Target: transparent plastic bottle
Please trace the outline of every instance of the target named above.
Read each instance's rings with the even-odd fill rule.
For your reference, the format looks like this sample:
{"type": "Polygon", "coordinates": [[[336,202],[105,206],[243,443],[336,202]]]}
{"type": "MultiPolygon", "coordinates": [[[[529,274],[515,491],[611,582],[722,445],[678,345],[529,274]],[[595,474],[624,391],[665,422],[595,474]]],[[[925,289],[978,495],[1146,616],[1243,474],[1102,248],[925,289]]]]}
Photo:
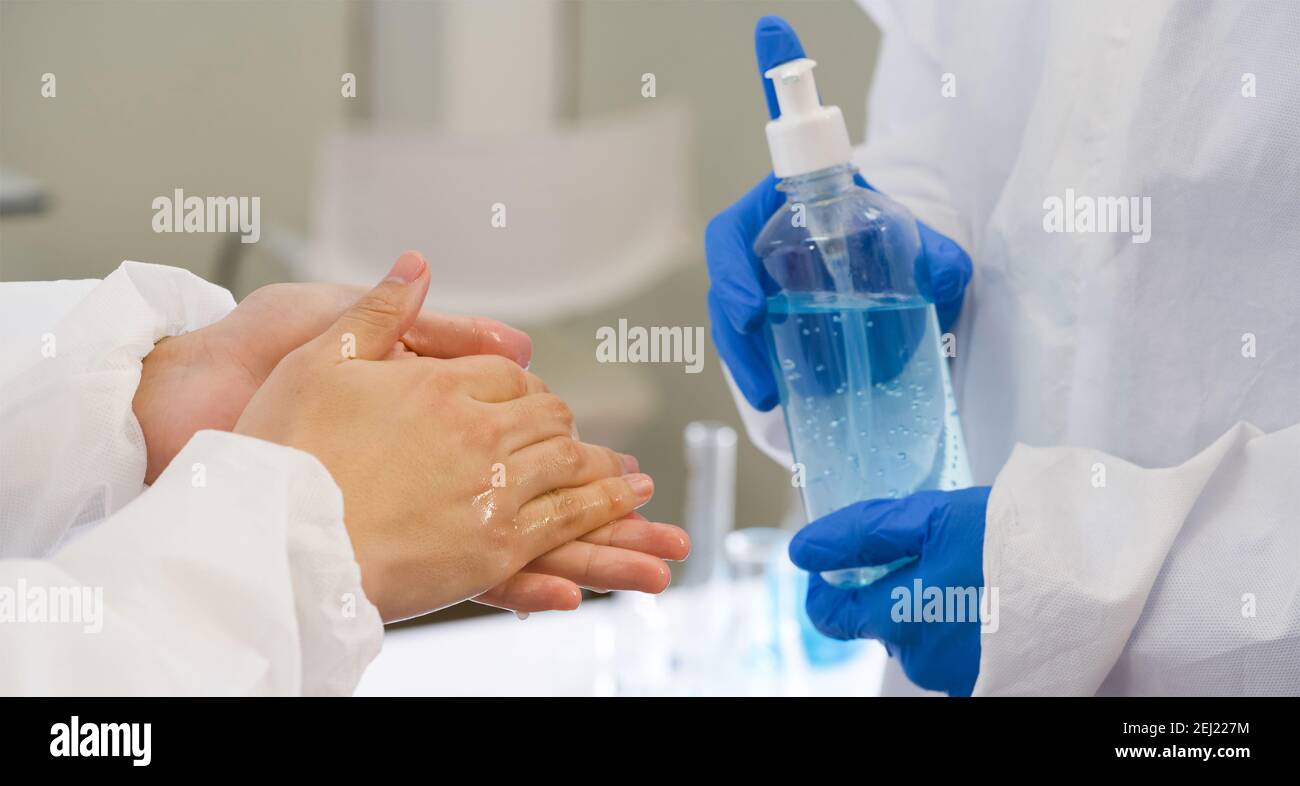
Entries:
{"type": "MultiPolygon", "coordinates": [[[[802,494],[807,516],[812,520],[864,499],[902,497],[921,489],[953,489],[968,486],[971,480],[935,308],[925,294],[929,289],[915,219],[901,204],[854,183],[855,168],[848,162],[847,130],[831,133],[836,120],[844,128],[837,108],[820,106],[811,77],[812,60],[790,62],[767,73],[776,84],[782,115],[767,128],[775,166],[788,202],[774,214],[754,243],[768,300],[767,334],[791,446],[803,478],[802,494]],[[786,131],[772,128],[784,122],[794,126],[786,131]],[[809,132],[809,123],[826,127],[809,132]]],[[[891,563],[823,573],[824,579],[837,586],[864,586],[912,560],[908,558],[891,563]]]]}

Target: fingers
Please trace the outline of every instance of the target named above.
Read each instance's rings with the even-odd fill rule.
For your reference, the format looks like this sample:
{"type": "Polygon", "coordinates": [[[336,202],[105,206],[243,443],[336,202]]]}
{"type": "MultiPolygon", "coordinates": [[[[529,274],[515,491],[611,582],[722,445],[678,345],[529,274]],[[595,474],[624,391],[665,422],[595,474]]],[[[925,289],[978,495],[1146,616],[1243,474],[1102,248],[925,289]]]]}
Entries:
{"type": "Polygon", "coordinates": [[[885,564],[904,557],[919,555],[929,527],[929,514],[932,508],[928,497],[911,496],[903,499],[878,499],[859,502],[814,521],[796,534],[789,547],[790,557],[797,566],[807,571],[816,572],[885,564]]]}
{"type": "Polygon", "coordinates": [[[761,263],[754,254],[752,245],[770,217],[784,204],[785,196],[776,188],[777,178],[771,173],[731,206],[713,218],[707,226],[705,234],[706,261],[712,288],[716,293],[732,328],[741,333],[755,332],[762,326],[766,313],[766,296],[762,281],[761,263]]]}
{"type": "Polygon", "coordinates": [[[530,372],[525,372],[526,386],[526,395],[533,395],[551,392],[549,388],[541,378],[530,372]]]}
{"type": "Polygon", "coordinates": [[[421,312],[414,323],[402,338],[405,344],[413,351],[422,356],[440,358],[454,358],[475,355],[494,355],[507,358],[526,368],[531,359],[532,343],[528,334],[503,323],[486,318],[421,312]]]}
{"type": "Polygon", "coordinates": [[[750,404],[760,411],[769,411],[779,403],[779,395],[768,354],[766,339],[761,333],[743,334],[735,331],[724,312],[722,304],[715,292],[709,291],[708,302],[712,335],[715,344],[737,386],[750,404]]]}
{"type": "Polygon", "coordinates": [[[593,544],[579,540],[566,543],[543,555],[525,567],[525,571],[561,577],[581,586],[601,590],[622,590],[659,593],[666,589],[671,579],[671,571],[662,559],[638,551],[593,544]]]}
{"type": "Polygon", "coordinates": [[[918,229],[929,270],[929,278],[933,288],[933,296],[936,302],[949,302],[960,299],[972,273],[972,264],[969,255],[955,242],[946,236],[937,232],[922,222],[918,222],[918,229]]]}
{"type": "Polygon", "coordinates": [[[770,410],[777,405],[779,398],[765,339],[759,331],[767,317],[766,296],[760,262],[753,254],[752,244],[767,220],[779,207],[783,197],[776,187],[776,178],[771,173],[735,204],[712,219],[705,233],[706,259],[711,283],[707,301],[714,341],[734,380],[749,403],[761,411],[770,410]]]}
{"type": "Polygon", "coordinates": [[[579,606],[581,599],[581,589],[574,583],[562,577],[528,572],[520,572],[475,598],[478,603],[521,613],[574,610],[579,606]]]}
{"type": "Polygon", "coordinates": [[[479,603],[523,613],[576,608],[580,599],[579,585],[602,590],[621,590],[660,593],[668,586],[671,572],[661,560],[682,560],[689,554],[690,540],[684,531],[673,525],[649,522],[633,512],[623,519],[602,526],[577,541],[561,545],[536,560],[519,573],[474,599],[479,603]]]}
{"type": "Polygon", "coordinates": [[[623,519],[606,524],[582,537],[580,541],[596,545],[639,552],[666,560],[679,561],[686,559],[689,554],[691,546],[688,534],[681,528],[673,525],[647,521],[638,514],[634,513],[623,519]]]}
{"type": "Polygon", "coordinates": [[[354,357],[371,360],[380,360],[392,352],[393,346],[415,321],[429,286],[428,265],[418,252],[408,251],[400,256],[385,279],[357,300],[323,333],[310,343],[311,353],[335,363],[354,357]]]}
{"type": "MultiPolygon", "coordinates": [[[[511,485],[519,489],[523,499],[530,500],[558,489],[574,489],[604,478],[617,478],[634,468],[621,454],[604,447],[580,442],[566,435],[553,437],[526,447],[513,454],[507,461],[506,470],[511,485]]],[[[604,520],[620,518],[622,514],[604,520]]]]}
{"type": "Polygon", "coordinates": [[[383,359],[386,360],[397,360],[415,358],[420,356],[408,348],[402,341],[398,341],[393,346],[390,351],[383,359]]]}
{"type": "Polygon", "coordinates": [[[521,507],[517,518],[524,536],[536,539],[538,547],[537,553],[544,553],[566,542],[580,538],[604,524],[622,518],[648,501],[653,493],[653,480],[647,475],[637,473],[621,477],[601,479],[577,488],[567,488],[549,492],[533,499],[521,507]]]}
{"type": "Polygon", "coordinates": [[[576,433],[572,412],[562,399],[550,393],[541,393],[522,397],[498,406],[504,409],[504,416],[516,424],[506,436],[505,446],[511,453],[554,437],[565,436],[574,437],[576,433]]]}
{"type": "Polygon", "coordinates": [[[540,380],[524,371],[517,363],[496,355],[478,355],[441,361],[438,374],[452,377],[456,385],[466,392],[470,397],[482,402],[497,403],[514,400],[545,387],[540,380]]]}
{"type": "Polygon", "coordinates": [[[889,577],[864,588],[848,590],[833,587],[816,573],[810,574],[806,608],[809,618],[820,633],[839,640],[866,638],[875,639],[891,645],[902,643],[909,634],[916,632],[916,626],[895,621],[891,612],[897,601],[890,595],[897,586],[911,586],[916,575],[915,567],[902,569],[889,577]]]}
{"type": "Polygon", "coordinates": [[[924,258],[928,269],[926,275],[931,287],[941,330],[946,332],[956,320],[960,312],[966,288],[972,277],[972,262],[968,254],[954,241],[918,221],[918,229],[920,234],[924,258]]]}
{"type": "Polygon", "coordinates": [[[805,53],[796,33],[786,20],[778,16],[764,16],[758,21],[755,31],[755,52],[760,76],[762,80],[770,116],[773,120],[779,116],[779,107],[771,80],[762,77],[766,71],[785,62],[806,57],[805,53]]]}

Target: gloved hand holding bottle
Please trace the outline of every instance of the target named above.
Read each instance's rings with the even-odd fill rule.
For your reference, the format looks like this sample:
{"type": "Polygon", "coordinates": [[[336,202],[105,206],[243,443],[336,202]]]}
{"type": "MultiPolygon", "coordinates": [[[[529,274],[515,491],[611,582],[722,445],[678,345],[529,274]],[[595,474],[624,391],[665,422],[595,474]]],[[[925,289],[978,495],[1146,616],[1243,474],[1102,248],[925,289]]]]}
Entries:
{"type": "MultiPolygon", "coordinates": [[[[736,384],[749,403],[760,411],[770,410],[779,403],[779,393],[762,328],[767,317],[766,298],[772,287],[752,246],[770,218],[788,199],[777,187],[778,178],[770,173],[734,204],[714,217],[708,225],[705,239],[707,263],[711,282],[708,303],[713,339],[736,384]]],[[[966,285],[970,280],[972,268],[970,257],[953,241],[917,220],[922,251],[915,277],[920,288],[936,305],[941,330],[947,331],[959,314],[966,285]]],[[[805,57],[801,43],[790,25],[781,17],[769,16],[760,20],[754,37],[760,77],[775,66],[805,57]]],[[[778,117],[779,109],[772,81],[763,77],[770,117],[778,117]]],[[[861,187],[871,188],[861,175],[854,174],[854,182],[861,187]]]]}
{"type": "Polygon", "coordinates": [[[910,493],[921,488],[955,489],[969,482],[959,426],[937,334],[955,322],[971,272],[971,259],[957,244],[914,219],[904,207],[873,191],[851,164],[849,141],[840,110],[821,104],[803,48],[785,20],[767,16],[756,29],[756,53],[773,122],[766,129],[775,172],[710,223],[705,240],[711,284],[708,301],[715,342],[741,393],[759,411],[782,403],[796,469],[807,473],[803,505],[813,521],[791,544],[793,562],[811,572],[807,607],[814,626],[834,639],[878,638],[898,656],[910,678],[922,687],[969,695],[979,669],[978,608],[966,623],[907,622],[893,613],[895,587],[960,585],[981,592],[983,520],[988,488],[910,493]]]}
{"type": "MultiPolygon", "coordinates": [[[[773,120],[766,128],[774,175],[711,223],[705,240],[713,284],[709,297],[715,340],[745,397],[758,409],[769,409],[780,400],[794,457],[795,485],[802,488],[806,514],[813,519],[864,499],[887,497],[896,499],[922,488],[956,489],[969,484],[969,471],[939,334],[955,316],[970,270],[970,258],[954,243],[918,223],[903,205],[867,188],[851,161],[851,145],[840,109],[822,103],[812,73],[817,63],[807,58],[788,23],[771,16],[759,21],[755,43],[773,120]]],[[[838,586],[863,586],[905,563],[863,565],[825,578],[838,586]]]]}
{"type": "Polygon", "coordinates": [[[795,536],[790,546],[790,558],[799,567],[810,572],[807,611],[816,628],[829,637],[844,640],[860,638],[878,639],[898,661],[909,678],[920,687],[965,697],[971,694],[978,674],[980,654],[980,610],[985,602],[982,562],[985,518],[989,487],[976,487],[954,491],[922,491],[898,500],[880,499],[861,502],[812,522],[795,536]],[[892,562],[909,557],[918,559],[866,587],[847,589],[830,586],[818,573],[892,562]]]}

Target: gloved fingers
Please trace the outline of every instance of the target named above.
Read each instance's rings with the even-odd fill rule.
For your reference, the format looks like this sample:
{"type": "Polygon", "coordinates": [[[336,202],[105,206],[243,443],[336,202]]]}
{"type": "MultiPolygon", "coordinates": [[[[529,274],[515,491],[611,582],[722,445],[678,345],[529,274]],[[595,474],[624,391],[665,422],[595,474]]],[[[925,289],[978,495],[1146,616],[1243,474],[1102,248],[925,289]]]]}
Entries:
{"type": "Polygon", "coordinates": [[[951,577],[964,585],[983,585],[982,566],[983,542],[989,495],[992,488],[984,485],[949,491],[931,490],[918,492],[912,496],[920,504],[928,504],[932,509],[930,516],[931,523],[927,547],[934,551],[958,550],[975,556],[967,564],[973,575],[960,575],[951,577]]]}
{"type": "MultiPolygon", "coordinates": [[[[769,173],[734,204],[711,220],[705,232],[706,259],[710,278],[709,310],[715,344],[746,399],[762,412],[773,408],[779,400],[764,338],[758,333],[766,317],[766,295],[760,261],[753,252],[753,243],[769,219],[781,206],[785,198],[777,189],[777,177],[769,173]]],[[[755,44],[760,74],[772,67],[804,56],[803,49],[789,24],[779,17],[763,17],[755,29],[755,44]]],[[[777,114],[775,95],[768,80],[763,79],[773,117],[777,114]]]]}
{"type": "Polygon", "coordinates": [[[935,304],[940,333],[948,333],[956,322],[960,314],[962,306],[962,300],[958,300],[935,304]]]}
{"type": "Polygon", "coordinates": [[[719,298],[715,292],[710,291],[708,302],[712,334],[715,345],[742,394],[751,405],[760,411],[769,411],[779,403],[779,397],[769,357],[765,336],[761,333],[743,334],[735,330],[723,314],[719,298]]]}
{"type": "Polygon", "coordinates": [[[784,18],[772,15],[760,18],[755,28],[755,51],[759,74],[764,90],[770,116],[773,120],[779,116],[779,107],[772,82],[763,76],[770,69],[787,62],[805,57],[805,52],[794,30],[784,18]]]}
{"type": "Polygon", "coordinates": [[[898,309],[877,311],[871,314],[870,323],[874,326],[867,332],[866,347],[872,382],[890,384],[899,377],[926,340],[934,341],[930,333],[930,318],[927,310],[898,309]]]}
{"type": "Polygon", "coordinates": [[[791,541],[789,552],[792,561],[802,569],[815,572],[884,564],[904,557],[920,555],[928,531],[930,506],[908,497],[903,499],[875,499],[856,503],[812,522],[797,533],[791,541]]]}
{"type": "Polygon", "coordinates": [[[854,183],[859,187],[874,191],[877,190],[860,174],[862,173],[855,172],[854,177],[854,183]]]}
{"type": "Polygon", "coordinates": [[[965,290],[972,276],[972,262],[970,257],[956,242],[932,229],[923,222],[917,221],[921,242],[923,264],[918,265],[917,278],[922,294],[932,299],[938,312],[941,330],[947,331],[959,314],[965,290]]]}
{"type": "Polygon", "coordinates": [[[777,179],[771,173],[731,206],[714,217],[707,226],[705,236],[706,262],[713,291],[717,294],[723,312],[735,331],[743,333],[754,332],[761,326],[766,313],[766,296],[762,281],[761,263],[753,252],[753,243],[769,219],[784,202],[784,196],[776,188],[777,179]]]}
{"type": "Polygon", "coordinates": [[[934,230],[923,222],[918,221],[918,228],[922,245],[928,264],[930,279],[933,286],[933,294],[937,302],[948,302],[960,299],[972,275],[972,263],[968,254],[955,242],[946,236],[934,230]]]}
{"type": "Polygon", "coordinates": [[[898,646],[909,631],[904,628],[905,623],[894,621],[892,611],[896,604],[891,595],[893,588],[901,584],[910,584],[911,579],[894,578],[903,574],[912,575],[915,571],[909,566],[885,577],[866,587],[855,589],[840,589],[829,584],[816,573],[810,574],[806,609],[810,619],[816,628],[825,635],[838,640],[847,640],[863,638],[880,640],[891,652],[898,646]]]}

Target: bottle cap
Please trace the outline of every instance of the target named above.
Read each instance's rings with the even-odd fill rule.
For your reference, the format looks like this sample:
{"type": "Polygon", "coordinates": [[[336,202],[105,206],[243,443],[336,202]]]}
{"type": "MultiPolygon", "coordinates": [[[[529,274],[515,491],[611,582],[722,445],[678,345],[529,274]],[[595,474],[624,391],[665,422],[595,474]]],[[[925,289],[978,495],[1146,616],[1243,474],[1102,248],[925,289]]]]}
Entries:
{"type": "Polygon", "coordinates": [[[781,115],[765,126],[774,172],[778,178],[794,177],[850,162],[852,149],[846,125],[839,107],[821,105],[813,75],[815,61],[801,57],[770,69],[763,75],[773,83],[781,115]]]}

